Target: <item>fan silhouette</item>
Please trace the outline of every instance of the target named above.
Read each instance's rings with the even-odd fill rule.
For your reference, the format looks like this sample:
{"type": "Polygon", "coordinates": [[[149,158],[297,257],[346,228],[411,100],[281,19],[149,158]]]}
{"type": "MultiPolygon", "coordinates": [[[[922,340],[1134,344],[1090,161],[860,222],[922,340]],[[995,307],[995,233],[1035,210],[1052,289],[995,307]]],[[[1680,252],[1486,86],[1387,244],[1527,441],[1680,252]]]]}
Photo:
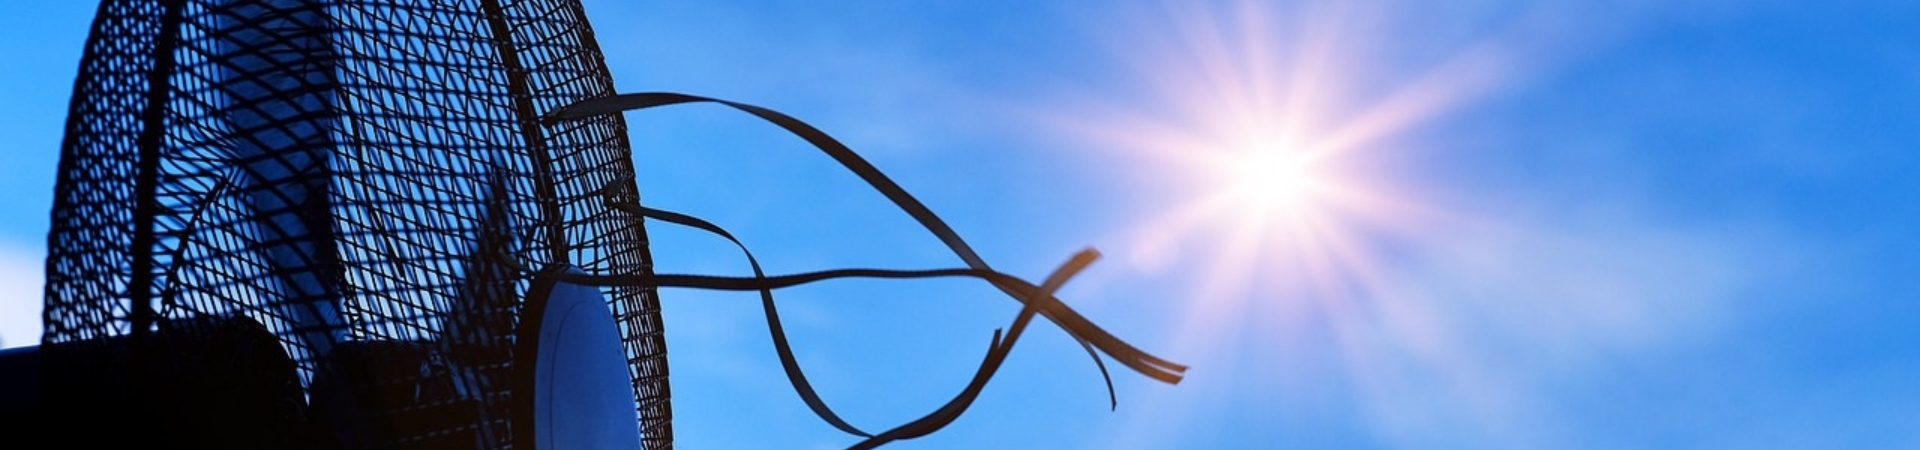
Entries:
{"type": "Polygon", "coordinates": [[[580,5],[570,0],[103,0],[73,94],[49,238],[44,338],[36,353],[0,355],[7,366],[37,358],[43,388],[31,421],[96,424],[107,432],[60,437],[63,446],[203,448],[670,448],[673,438],[665,343],[656,287],[677,286],[760,291],[777,349],[794,387],[816,414],[870,446],[936,431],[964,411],[1029,321],[1039,315],[1060,325],[1089,348],[1153,378],[1175,383],[1185,369],[1125,345],[1051,297],[1051,291],[1092,258],[1084,253],[1040,286],[993,271],[931,212],[839,142],[789,116],[749,105],[675,94],[616,94],[580,5]],[[638,205],[625,125],[617,111],[690,102],[716,102],[768,120],[819,147],[898,204],[956,251],[969,268],[922,271],[854,269],[774,276],[713,277],[653,274],[643,220],[691,226],[732,238],[710,222],[638,205]],[[780,330],[769,289],[828,278],[966,276],[986,279],[1026,305],[965,392],[931,415],[882,433],[867,433],[837,418],[804,380],[780,330]]]}

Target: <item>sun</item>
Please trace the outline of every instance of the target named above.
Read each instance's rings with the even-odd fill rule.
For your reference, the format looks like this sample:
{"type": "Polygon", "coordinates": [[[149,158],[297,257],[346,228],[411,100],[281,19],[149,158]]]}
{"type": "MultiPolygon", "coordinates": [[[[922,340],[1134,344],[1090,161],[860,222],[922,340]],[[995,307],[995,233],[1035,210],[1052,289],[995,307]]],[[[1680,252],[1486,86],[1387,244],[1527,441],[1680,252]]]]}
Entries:
{"type": "MultiPolygon", "coordinates": [[[[1209,281],[1218,295],[1234,295],[1220,291],[1254,278],[1273,278],[1282,271],[1290,277],[1322,277],[1308,283],[1337,283],[1342,274],[1367,269],[1353,264],[1367,264],[1357,231],[1370,216],[1389,215],[1377,199],[1393,197],[1365,180],[1340,170],[1340,160],[1327,153],[1315,134],[1245,133],[1238,136],[1171,139],[1180,146],[1162,147],[1161,153],[1185,155],[1181,164],[1163,166],[1172,169],[1158,176],[1184,178],[1192,189],[1144,228],[1172,240],[1159,244],[1184,247],[1189,261],[1199,260],[1221,279],[1209,281]]],[[[1243,119],[1275,124],[1288,122],[1281,116],[1243,119]]]]}
{"type": "Polygon", "coordinates": [[[1364,2],[1312,1],[1206,0],[1162,3],[1126,14],[1108,37],[1124,84],[1118,89],[1096,92],[1048,123],[1088,145],[1089,161],[1127,169],[1114,185],[1125,193],[1114,197],[1125,218],[1106,244],[1141,279],[1169,280],[1182,294],[1172,312],[1179,322],[1172,346],[1198,363],[1234,368],[1248,357],[1272,356],[1277,349],[1341,354],[1355,386],[1366,396],[1385,398],[1397,392],[1374,384],[1396,368],[1379,364],[1407,352],[1444,365],[1456,348],[1449,342],[1447,318],[1416,289],[1424,280],[1406,271],[1432,250],[1453,251],[1459,231],[1488,222],[1415,166],[1444,148],[1423,148],[1422,136],[1433,136],[1445,118],[1524,75],[1549,44],[1514,38],[1541,29],[1524,14],[1507,29],[1464,40],[1452,53],[1430,53],[1446,46],[1402,41],[1400,10],[1364,2]],[[1381,347],[1387,341],[1407,343],[1405,349],[1381,347]],[[1284,338],[1301,344],[1277,344],[1265,338],[1284,338]]]}
{"type": "Polygon", "coordinates": [[[1381,44],[1362,34],[1368,10],[1353,10],[1335,2],[1285,6],[1251,0],[1225,0],[1218,7],[1168,7],[1135,17],[1141,22],[1114,37],[1113,48],[1127,72],[1141,77],[1120,103],[1097,98],[1054,124],[1096,145],[1101,157],[1129,161],[1137,176],[1127,182],[1146,193],[1124,197],[1141,209],[1136,222],[1121,232],[1121,254],[1146,270],[1188,266],[1203,274],[1197,296],[1213,298],[1290,297],[1333,298],[1368,290],[1388,265],[1383,247],[1403,240],[1424,238],[1460,219],[1420,190],[1400,190],[1411,183],[1390,179],[1372,168],[1393,152],[1409,150],[1408,133],[1499,85],[1509,70],[1499,50],[1469,46],[1467,51],[1416,70],[1369,66],[1381,44]]]}
{"type": "Polygon", "coordinates": [[[1216,188],[1233,198],[1251,213],[1263,215],[1288,215],[1310,213],[1315,199],[1316,190],[1322,185],[1321,174],[1316,172],[1312,159],[1288,142],[1276,140],[1272,142],[1260,142],[1226,152],[1218,169],[1223,184],[1216,188]]]}

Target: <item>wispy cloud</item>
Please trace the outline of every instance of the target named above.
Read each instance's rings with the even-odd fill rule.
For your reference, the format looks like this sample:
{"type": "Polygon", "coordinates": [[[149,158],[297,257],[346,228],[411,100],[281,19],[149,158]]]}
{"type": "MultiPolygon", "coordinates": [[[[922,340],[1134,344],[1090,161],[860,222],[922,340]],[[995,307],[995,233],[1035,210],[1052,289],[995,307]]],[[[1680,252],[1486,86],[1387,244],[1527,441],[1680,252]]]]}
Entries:
{"type": "Polygon", "coordinates": [[[1536,217],[1507,211],[1500,221],[1431,241],[1373,297],[1348,302],[1335,328],[1358,384],[1369,422],[1377,434],[1406,448],[1448,447],[1577,448],[1591,423],[1571,423],[1558,413],[1577,408],[1550,390],[1555,381],[1607,369],[1608,363],[1716,340],[1728,324],[1742,320],[1740,302],[1809,257],[1803,247],[1764,225],[1748,223],[1687,224],[1631,209],[1577,203],[1536,217]]]}
{"type": "Polygon", "coordinates": [[[42,331],[41,317],[44,280],[43,257],[41,252],[27,250],[6,242],[0,242],[0,346],[11,347],[37,345],[42,331]]]}
{"type": "MultiPolygon", "coordinates": [[[[1589,200],[1545,202],[1539,209],[1514,205],[1476,211],[1478,220],[1456,224],[1396,245],[1393,261],[1342,291],[1299,290],[1269,283],[1244,294],[1247,299],[1196,298],[1170,353],[1197,367],[1189,381],[1178,388],[1150,390],[1123,414],[1112,445],[1149,448],[1180,443],[1199,433],[1242,433],[1225,439],[1238,445],[1304,441],[1367,442],[1391,448],[1606,448],[1590,438],[1607,433],[1607,425],[1590,421],[1583,393],[1564,392],[1565,387],[1593,377],[1624,377],[1616,365],[1717,344],[1749,318],[1743,305],[1791,274],[1807,275],[1820,258],[1819,251],[1766,224],[1747,222],[1698,223],[1659,215],[1640,204],[1589,200]],[[1264,428],[1220,425],[1247,417],[1266,417],[1264,428]],[[1234,311],[1225,312],[1197,306],[1224,300],[1234,311]],[[1347,432],[1311,428],[1358,427],[1347,432]]],[[[1285,275],[1265,269],[1256,271],[1277,278],[1285,275]]]]}

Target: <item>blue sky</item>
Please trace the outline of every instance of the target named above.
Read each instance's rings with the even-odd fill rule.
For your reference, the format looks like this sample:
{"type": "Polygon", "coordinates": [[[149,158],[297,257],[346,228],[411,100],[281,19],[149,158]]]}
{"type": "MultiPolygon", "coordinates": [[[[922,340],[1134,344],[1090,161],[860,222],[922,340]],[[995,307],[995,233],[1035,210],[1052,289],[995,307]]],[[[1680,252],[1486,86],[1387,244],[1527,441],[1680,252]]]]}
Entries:
{"type": "MultiPolygon", "coordinates": [[[[969,414],[944,431],[897,448],[1340,448],[1345,449],[1920,448],[1920,200],[1920,44],[1920,5],[1894,1],[1458,1],[1276,2],[862,1],[586,1],[621,91],[671,90],[722,97],[784,110],[842,138],[942,214],[1002,270],[1037,279],[1080,247],[1097,246],[1107,257],[1063,290],[1063,299],[1125,340],[1194,368],[1178,387],[1115,371],[1121,407],[1109,413],[1097,373],[1063,332],[1037,326],[969,414]],[[1313,150],[1312,189],[1280,206],[1241,203],[1205,208],[1231,182],[1236,143],[1248,135],[1313,150]]],[[[647,203],[698,215],[734,230],[775,273],[845,266],[934,267],[960,264],[906,218],[801,142],[736,112],[690,105],[629,115],[647,203]]],[[[856,426],[886,428],[933,409],[963,385],[993,330],[1012,318],[1018,306],[979,282],[836,282],[781,292],[790,334],[819,391],[856,426]]],[[[2,153],[9,156],[0,187],[0,338],[10,347],[35,340],[41,258],[66,100],[92,7],[81,2],[19,2],[0,7],[2,153]]],[[[854,442],[813,418],[785,385],[751,295],[665,292],[678,440],[687,448],[839,448],[854,442]]],[[[742,274],[748,269],[723,240],[655,226],[652,243],[662,271],[742,274]]]]}

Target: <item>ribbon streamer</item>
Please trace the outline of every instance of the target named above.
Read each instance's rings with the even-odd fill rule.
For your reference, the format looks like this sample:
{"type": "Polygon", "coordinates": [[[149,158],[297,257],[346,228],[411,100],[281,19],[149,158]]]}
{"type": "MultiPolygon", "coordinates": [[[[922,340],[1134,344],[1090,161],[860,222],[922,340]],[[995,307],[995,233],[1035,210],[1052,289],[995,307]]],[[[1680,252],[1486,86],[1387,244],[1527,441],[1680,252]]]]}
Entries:
{"type": "Polygon", "coordinates": [[[1117,338],[1061,302],[1053,294],[1065,281],[1098,257],[1090,248],[1077,254],[1038,286],[992,269],[957,233],[921,202],[848,147],[815,127],[779,112],[758,106],[685,94],[654,92],[625,94],[576,102],[552,111],[542,121],[547,125],[601,115],[686,103],[714,103],[745,112],[776,125],[808,142],[847,168],[916,220],[966,263],[966,269],[896,270],[872,269],[840,269],[768,277],[741,241],[714,224],[687,215],[646,207],[614,198],[611,189],[604,190],[610,207],[649,218],[705,230],[728,239],[745,251],[754,271],[754,277],[653,274],[596,275],[541,273],[574,283],[598,285],[629,285],[760,291],[772,335],[790,381],[815,414],[842,431],[868,438],[852,448],[871,448],[891,441],[924,436],[949,424],[969,406],[1005,358],[1034,315],[1048,318],[1080,343],[1093,357],[1107,385],[1112,407],[1118,407],[1110,376],[1095,351],[1106,354],[1127,367],[1154,380],[1177,385],[1188,367],[1146,353],[1117,338]],[[1004,341],[997,329],[986,359],[967,388],[939,409],[910,423],[877,435],[868,434],[840,419],[814,392],[791,353],[772,301],[771,289],[836,278],[916,278],[970,276],[988,281],[1024,306],[1007,330],[1004,341]]]}

